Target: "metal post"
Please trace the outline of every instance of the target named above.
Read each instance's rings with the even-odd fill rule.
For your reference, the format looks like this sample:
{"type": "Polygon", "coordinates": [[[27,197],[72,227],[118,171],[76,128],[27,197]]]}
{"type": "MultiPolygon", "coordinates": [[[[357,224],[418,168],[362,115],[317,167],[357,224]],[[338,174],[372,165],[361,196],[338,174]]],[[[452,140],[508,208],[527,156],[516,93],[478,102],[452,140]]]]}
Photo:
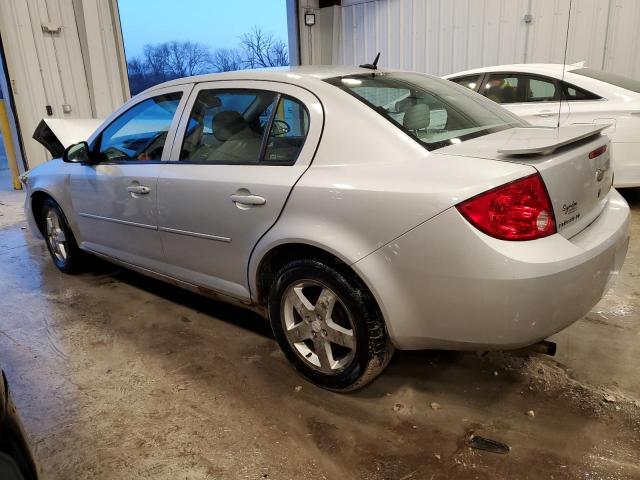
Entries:
{"type": "Polygon", "coordinates": [[[5,100],[0,99],[0,133],[3,139],[8,162],[9,167],[11,171],[12,181],[14,189],[18,190],[22,189],[22,185],[18,178],[19,174],[16,156],[11,133],[7,111],[5,107],[5,100]]]}

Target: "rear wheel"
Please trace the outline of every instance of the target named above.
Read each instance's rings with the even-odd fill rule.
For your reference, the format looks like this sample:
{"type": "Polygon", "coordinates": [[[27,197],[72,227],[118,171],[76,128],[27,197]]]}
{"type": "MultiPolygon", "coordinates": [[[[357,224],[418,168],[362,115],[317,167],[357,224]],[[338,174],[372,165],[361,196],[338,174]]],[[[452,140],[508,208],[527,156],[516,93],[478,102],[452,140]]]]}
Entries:
{"type": "Polygon", "coordinates": [[[371,294],[357,277],[350,272],[313,260],[294,260],[283,266],[277,274],[269,299],[269,316],[274,333],[282,349],[299,373],[321,387],[338,391],[348,391],[360,388],[375,378],[386,366],[393,352],[382,317],[371,294]]]}
{"type": "Polygon", "coordinates": [[[59,206],[53,199],[46,199],[43,204],[41,213],[42,217],[42,229],[49,252],[54,263],[58,269],[66,273],[73,273],[79,270],[83,257],[83,253],[78,247],[72,232],[67,223],[66,219],[59,206]]]}

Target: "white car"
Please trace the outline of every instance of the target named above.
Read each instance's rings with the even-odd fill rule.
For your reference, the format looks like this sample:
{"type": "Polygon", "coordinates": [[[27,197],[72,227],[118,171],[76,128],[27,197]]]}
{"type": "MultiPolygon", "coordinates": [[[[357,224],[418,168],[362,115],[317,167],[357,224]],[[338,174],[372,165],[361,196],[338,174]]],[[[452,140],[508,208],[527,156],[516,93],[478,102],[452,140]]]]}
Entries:
{"type": "Polygon", "coordinates": [[[616,187],[640,187],[640,81],[590,68],[586,68],[579,64],[570,65],[554,64],[522,64],[518,65],[503,65],[470,70],[443,77],[480,93],[497,102],[534,125],[555,127],[559,125],[586,124],[609,124],[605,132],[612,140],[612,155],[615,174],[614,183],[616,187]]]}
{"type": "Polygon", "coordinates": [[[31,170],[23,178],[27,191],[26,210],[33,231],[44,237],[56,267],[67,273],[84,267],[84,254],[90,253],[203,294],[254,309],[270,319],[273,331],[286,356],[305,377],[326,388],[342,391],[365,385],[385,367],[394,349],[512,349],[536,343],[577,321],[598,302],[623,264],[629,239],[629,207],[612,185],[608,138],[595,126],[564,127],[558,131],[532,127],[495,103],[451,82],[421,74],[358,68],[317,67],[235,72],[180,79],[157,86],[128,101],[83,142],[63,148],[75,134],[61,122],[43,122],[36,135],[58,158],[31,170]]]}

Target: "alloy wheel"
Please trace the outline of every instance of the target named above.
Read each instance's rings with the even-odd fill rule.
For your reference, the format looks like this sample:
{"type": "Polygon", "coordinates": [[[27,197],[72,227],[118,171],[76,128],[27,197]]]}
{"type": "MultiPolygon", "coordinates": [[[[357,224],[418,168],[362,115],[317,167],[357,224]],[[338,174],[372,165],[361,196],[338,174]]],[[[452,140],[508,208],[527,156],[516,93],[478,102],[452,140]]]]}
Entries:
{"type": "Polygon", "coordinates": [[[58,214],[54,209],[50,208],[46,213],[45,222],[46,239],[53,254],[58,262],[63,263],[67,261],[68,255],[68,249],[66,236],[62,227],[60,218],[58,214]]]}
{"type": "Polygon", "coordinates": [[[284,294],[282,304],[281,319],[285,336],[295,353],[314,369],[326,374],[334,374],[348,366],[354,358],[357,343],[355,333],[354,324],[347,309],[336,293],[328,287],[319,282],[310,279],[299,281],[288,287],[284,294]]]}

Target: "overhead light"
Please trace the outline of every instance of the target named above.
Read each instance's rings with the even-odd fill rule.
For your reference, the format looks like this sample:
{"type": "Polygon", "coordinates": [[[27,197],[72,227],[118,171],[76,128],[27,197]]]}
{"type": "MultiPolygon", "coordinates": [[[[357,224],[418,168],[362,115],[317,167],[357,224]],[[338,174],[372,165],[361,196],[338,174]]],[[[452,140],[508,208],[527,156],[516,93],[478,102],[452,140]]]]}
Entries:
{"type": "Polygon", "coordinates": [[[341,82],[348,85],[361,85],[362,83],[362,81],[357,79],[349,78],[344,78],[340,80],[342,81],[341,82]]]}

